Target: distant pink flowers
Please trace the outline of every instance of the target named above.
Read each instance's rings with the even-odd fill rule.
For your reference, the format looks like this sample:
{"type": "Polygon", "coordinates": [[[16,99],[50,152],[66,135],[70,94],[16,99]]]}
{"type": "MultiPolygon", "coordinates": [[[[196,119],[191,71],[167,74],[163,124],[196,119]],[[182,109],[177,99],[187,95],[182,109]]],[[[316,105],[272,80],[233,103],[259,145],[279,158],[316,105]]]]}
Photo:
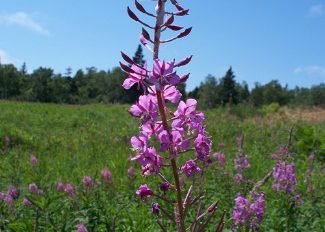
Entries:
{"type": "Polygon", "coordinates": [[[213,157],[214,155],[214,157],[218,162],[219,166],[223,167],[224,166],[226,161],[225,156],[223,153],[214,153],[213,157]]]}
{"type": "Polygon", "coordinates": [[[82,180],[83,183],[85,187],[89,188],[93,185],[93,181],[91,177],[89,176],[84,176],[82,180]]]}
{"type": "Polygon", "coordinates": [[[286,147],[282,146],[278,149],[278,153],[276,153],[272,154],[272,160],[273,158],[276,162],[275,166],[273,168],[273,180],[274,178],[273,186],[274,190],[278,192],[278,191],[282,191],[286,193],[291,193],[295,192],[295,188],[297,183],[297,180],[295,174],[295,166],[293,162],[288,162],[290,158],[288,155],[288,151],[287,151],[286,147]]]}
{"type": "Polygon", "coordinates": [[[76,232],[88,232],[88,231],[84,224],[78,224],[76,227],[76,232]]]}
{"type": "Polygon", "coordinates": [[[297,182],[295,174],[295,166],[293,163],[289,164],[285,162],[279,162],[274,166],[273,171],[273,176],[274,180],[273,187],[276,191],[281,191],[281,190],[287,193],[291,193],[295,191],[296,182],[297,182]]]}
{"type": "Polygon", "coordinates": [[[239,194],[236,198],[235,201],[235,205],[232,212],[232,218],[234,222],[234,227],[239,228],[246,228],[257,229],[263,218],[264,214],[265,195],[262,193],[260,194],[253,194],[252,199],[251,201],[245,198],[239,194]]]}
{"type": "Polygon", "coordinates": [[[112,175],[109,169],[108,168],[104,168],[101,173],[102,179],[105,181],[109,181],[110,180],[112,175]]]}
{"type": "Polygon", "coordinates": [[[38,163],[38,158],[37,160],[36,156],[32,155],[30,157],[30,162],[33,167],[36,167],[38,163]]]}

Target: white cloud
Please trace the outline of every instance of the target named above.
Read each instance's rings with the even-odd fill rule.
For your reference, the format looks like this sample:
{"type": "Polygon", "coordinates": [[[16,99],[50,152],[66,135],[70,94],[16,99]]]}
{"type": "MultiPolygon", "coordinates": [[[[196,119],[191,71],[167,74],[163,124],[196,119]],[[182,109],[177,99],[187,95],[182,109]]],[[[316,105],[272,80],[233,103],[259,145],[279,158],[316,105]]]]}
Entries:
{"type": "Polygon", "coordinates": [[[317,5],[312,5],[309,9],[309,15],[314,16],[320,16],[324,14],[325,8],[323,4],[315,4],[317,5]]]}
{"type": "Polygon", "coordinates": [[[318,76],[325,77],[325,67],[323,67],[316,65],[310,65],[308,66],[301,66],[297,67],[294,71],[294,73],[299,74],[303,74],[311,76],[318,76]]]}
{"type": "Polygon", "coordinates": [[[12,14],[2,14],[0,17],[0,21],[7,23],[7,24],[16,25],[26,28],[35,32],[39,33],[43,35],[48,35],[50,34],[48,30],[45,28],[39,23],[34,20],[31,16],[24,12],[16,12],[12,14]]]}
{"type": "Polygon", "coordinates": [[[0,60],[1,64],[6,64],[11,63],[11,60],[9,56],[5,51],[0,49],[0,60]]]}

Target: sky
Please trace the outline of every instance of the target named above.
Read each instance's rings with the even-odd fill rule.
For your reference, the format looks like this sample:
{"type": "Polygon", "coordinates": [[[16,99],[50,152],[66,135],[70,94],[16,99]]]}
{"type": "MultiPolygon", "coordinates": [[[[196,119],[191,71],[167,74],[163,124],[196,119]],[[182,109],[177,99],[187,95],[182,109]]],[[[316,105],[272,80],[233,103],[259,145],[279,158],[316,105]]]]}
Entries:
{"type": "MultiPolygon", "coordinates": [[[[193,55],[192,63],[181,69],[179,74],[190,72],[191,76],[187,84],[187,89],[191,90],[202,82],[209,73],[218,78],[222,77],[231,65],[238,82],[246,81],[252,89],[255,82],[266,83],[271,80],[276,79],[292,88],[296,86],[307,87],[325,82],[325,0],[276,0],[268,1],[252,0],[248,1],[240,0],[179,0],[183,7],[190,9],[190,16],[175,19],[177,24],[186,27],[194,26],[191,35],[183,39],[162,46],[160,55],[161,59],[169,60],[174,59],[179,60],[189,55],[193,55]]],[[[19,0],[0,0],[0,51],[1,63],[13,63],[19,68],[25,61],[29,72],[39,67],[51,67],[58,73],[64,73],[69,66],[74,72],[81,68],[95,67],[101,70],[108,70],[116,67],[121,59],[120,54],[121,50],[133,56],[139,43],[140,25],[128,18],[126,11],[128,5],[136,12],[133,0],[97,0],[93,1],[61,0],[52,1],[36,0],[23,1],[19,0]]],[[[138,0],[149,10],[154,10],[155,2],[151,0],[138,0]]],[[[152,56],[148,50],[144,50],[145,58],[149,61],[152,56]]],[[[140,18],[147,22],[152,23],[152,19],[140,14],[140,18]]],[[[169,38],[174,34],[168,33],[163,38],[169,38]]]]}

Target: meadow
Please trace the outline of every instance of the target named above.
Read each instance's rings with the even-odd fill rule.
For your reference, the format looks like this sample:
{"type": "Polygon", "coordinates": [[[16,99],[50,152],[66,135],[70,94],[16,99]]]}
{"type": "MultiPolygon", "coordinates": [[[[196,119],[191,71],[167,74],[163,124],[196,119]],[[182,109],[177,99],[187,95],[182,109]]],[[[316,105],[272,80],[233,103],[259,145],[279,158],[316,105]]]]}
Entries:
{"type": "MultiPolygon", "coordinates": [[[[129,105],[109,105],[97,104],[80,106],[0,101],[0,108],[0,191],[5,193],[10,185],[17,189],[17,195],[13,202],[9,203],[2,199],[0,203],[0,231],[74,231],[77,224],[84,223],[89,231],[160,231],[150,210],[135,194],[136,189],[144,182],[137,163],[127,160],[133,153],[130,148],[130,137],[137,133],[139,122],[128,115],[129,105]],[[58,189],[57,182],[74,184],[74,193],[70,194],[58,189]],[[89,176],[94,182],[91,188],[85,187],[83,180],[84,176],[89,176]],[[111,177],[103,178],[102,171],[106,168],[110,171],[111,177]],[[31,191],[31,183],[37,184],[38,193],[31,191]],[[129,167],[135,167],[135,176],[128,174],[129,167]],[[33,163],[31,156],[36,156],[37,162],[33,163]]],[[[273,178],[269,178],[260,189],[266,195],[265,215],[260,231],[324,231],[325,219],[325,202],[324,198],[325,184],[324,172],[325,138],[325,111],[321,109],[295,109],[267,107],[257,110],[236,106],[205,111],[207,130],[213,141],[213,152],[225,153],[226,161],[225,167],[219,167],[214,160],[205,177],[206,198],[218,202],[218,209],[214,219],[216,224],[222,212],[226,209],[225,231],[231,230],[232,222],[231,215],[234,199],[238,193],[246,195],[251,191],[257,181],[261,180],[271,170],[275,163],[271,158],[271,154],[278,151],[279,147],[289,144],[295,162],[297,182],[296,195],[275,192],[272,186],[273,178]],[[238,152],[237,139],[240,134],[244,135],[243,150],[247,155],[252,167],[243,171],[247,181],[237,184],[234,179],[235,173],[233,159],[238,152]],[[312,151],[315,155],[316,159],[311,162],[308,158],[312,151]]],[[[154,177],[148,177],[152,186],[158,189],[159,183],[154,177]],[[151,183],[157,183],[156,187],[151,183]]]]}

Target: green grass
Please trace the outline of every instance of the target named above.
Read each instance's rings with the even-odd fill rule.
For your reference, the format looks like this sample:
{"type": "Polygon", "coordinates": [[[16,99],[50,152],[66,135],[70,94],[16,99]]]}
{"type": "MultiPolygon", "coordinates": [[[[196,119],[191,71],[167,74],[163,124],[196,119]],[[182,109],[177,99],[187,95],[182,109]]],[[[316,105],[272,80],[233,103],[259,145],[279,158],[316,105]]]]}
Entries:
{"type": "MultiPolygon", "coordinates": [[[[0,230],[17,231],[33,231],[37,226],[37,231],[72,231],[79,222],[85,222],[91,231],[111,231],[113,227],[118,231],[159,231],[150,212],[150,207],[139,200],[135,195],[136,188],[143,183],[148,183],[155,190],[159,182],[157,177],[142,178],[137,164],[128,162],[127,159],[132,153],[129,142],[132,135],[137,135],[139,121],[128,114],[126,105],[92,105],[78,106],[13,102],[1,101],[0,106],[0,148],[1,154],[0,171],[0,191],[5,192],[8,185],[12,184],[21,188],[21,196],[15,204],[15,209],[7,209],[3,204],[0,208],[0,230]],[[85,193],[81,182],[84,174],[100,180],[100,171],[106,166],[112,171],[113,181],[107,186],[102,186],[90,194],[85,193]],[[36,183],[46,192],[43,197],[33,199],[35,204],[32,208],[24,208],[21,204],[22,196],[28,195],[28,185],[31,181],[36,183]],[[75,183],[79,195],[72,201],[64,194],[55,193],[55,185],[58,180],[75,183]],[[127,176],[127,168],[136,165],[137,176],[134,182],[130,182],[127,176]],[[40,164],[34,170],[29,163],[30,154],[36,154],[40,164]],[[9,148],[5,144],[5,135],[10,135],[11,141],[9,148]]],[[[315,128],[318,138],[325,138],[325,122],[315,124],[301,121],[293,122],[285,118],[280,120],[269,117],[253,116],[236,116],[221,108],[205,112],[207,129],[213,140],[213,151],[219,151],[218,143],[224,140],[225,146],[224,150],[227,159],[226,168],[232,174],[233,158],[237,152],[236,137],[242,132],[245,136],[244,150],[253,166],[245,174],[251,181],[258,181],[275,165],[270,156],[279,146],[287,143],[290,129],[293,125],[301,127],[306,126],[315,128]]],[[[321,231],[324,224],[324,174],[321,174],[321,158],[316,161],[313,178],[312,179],[316,191],[312,194],[306,192],[307,188],[303,181],[307,168],[307,153],[303,150],[292,149],[297,153],[295,157],[298,181],[297,191],[303,196],[304,204],[291,209],[288,205],[288,196],[273,192],[271,180],[261,190],[265,192],[267,201],[265,219],[262,227],[262,231],[300,231],[321,231]]],[[[218,217],[223,209],[227,209],[226,229],[231,227],[230,213],[234,198],[238,192],[247,194],[252,185],[236,185],[231,178],[212,166],[207,173],[205,186],[207,190],[206,195],[207,205],[215,200],[219,201],[218,217]]],[[[315,147],[317,154],[323,154],[324,140],[320,139],[323,145],[315,147]]],[[[216,217],[213,224],[217,223],[216,217]]],[[[295,136],[293,142],[295,146],[295,136]]]]}

